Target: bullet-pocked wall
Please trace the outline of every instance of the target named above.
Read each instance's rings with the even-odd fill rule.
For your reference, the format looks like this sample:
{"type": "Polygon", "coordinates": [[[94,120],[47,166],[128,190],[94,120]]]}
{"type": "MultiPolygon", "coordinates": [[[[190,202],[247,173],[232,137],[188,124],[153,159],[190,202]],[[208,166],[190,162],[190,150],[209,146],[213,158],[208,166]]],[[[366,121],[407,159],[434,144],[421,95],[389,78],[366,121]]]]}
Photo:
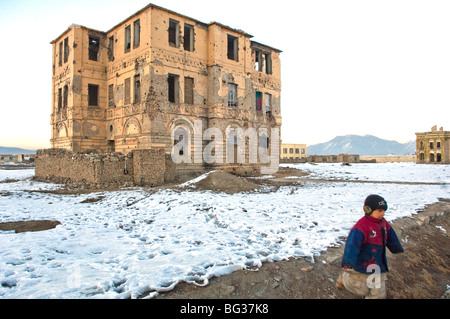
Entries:
{"type": "Polygon", "coordinates": [[[74,24],[53,42],[53,91],[51,120],[52,130],[51,147],[68,149],[74,152],[121,152],[125,154],[136,149],[164,148],[169,155],[174,143],[174,131],[185,130],[193,137],[195,121],[201,121],[203,131],[211,127],[217,127],[224,132],[224,145],[226,129],[231,127],[265,129],[281,128],[281,97],[280,50],[252,41],[252,36],[246,33],[215,22],[207,24],[175,12],[153,5],[149,5],[105,32],[98,31],[74,24]]]}

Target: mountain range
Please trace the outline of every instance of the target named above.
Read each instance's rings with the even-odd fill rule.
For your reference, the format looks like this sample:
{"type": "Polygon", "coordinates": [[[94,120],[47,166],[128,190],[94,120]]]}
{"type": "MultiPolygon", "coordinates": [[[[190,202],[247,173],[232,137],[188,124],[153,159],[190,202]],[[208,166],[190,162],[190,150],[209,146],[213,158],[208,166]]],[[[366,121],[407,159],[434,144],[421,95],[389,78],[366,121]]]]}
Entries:
{"type": "Polygon", "coordinates": [[[386,140],[370,135],[361,136],[357,135],[347,135],[345,136],[338,136],[328,142],[312,145],[307,148],[308,155],[336,155],[344,153],[351,154],[357,154],[363,156],[376,156],[399,155],[410,155],[415,153],[416,149],[416,142],[414,141],[404,143],[400,143],[396,141],[386,140]]]}
{"type": "Polygon", "coordinates": [[[25,154],[23,155],[32,154],[36,154],[36,150],[31,150],[13,147],[6,147],[0,146],[0,154],[5,155],[10,155],[25,154]]]}

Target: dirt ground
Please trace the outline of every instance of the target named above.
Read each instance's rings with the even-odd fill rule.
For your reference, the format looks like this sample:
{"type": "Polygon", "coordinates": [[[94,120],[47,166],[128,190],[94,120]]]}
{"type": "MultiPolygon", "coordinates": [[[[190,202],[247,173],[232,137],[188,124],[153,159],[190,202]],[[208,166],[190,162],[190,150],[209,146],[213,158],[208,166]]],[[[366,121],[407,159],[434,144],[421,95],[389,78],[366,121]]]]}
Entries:
{"type": "MultiPolygon", "coordinates": [[[[229,275],[211,279],[209,285],[201,287],[192,284],[182,283],[176,286],[174,290],[156,297],[160,299],[318,299],[361,299],[344,290],[336,288],[336,279],[341,269],[340,265],[344,247],[331,247],[324,253],[313,261],[302,258],[278,262],[266,263],[258,270],[244,270],[235,272],[229,275]]],[[[450,242],[449,238],[450,230],[450,197],[428,206],[422,211],[412,217],[396,220],[392,224],[403,245],[405,253],[395,255],[388,252],[388,262],[390,269],[387,282],[388,292],[388,299],[427,299],[450,298],[450,242]]],[[[286,178],[294,173],[298,176],[305,176],[301,171],[282,169],[270,180],[248,180],[252,188],[256,183],[275,186],[287,185],[294,181],[286,178]]],[[[209,180],[203,183],[204,187],[208,186],[212,190],[223,191],[223,185],[233,185],[232,181],[239,177],[229,176],[224,174],[218,175],[209,175],[209,180]],[[219,187],[215,178],[221,179],[224,183],[219,187]]],[[[232,193],[234,188],[227,192],[232,193]]]]}

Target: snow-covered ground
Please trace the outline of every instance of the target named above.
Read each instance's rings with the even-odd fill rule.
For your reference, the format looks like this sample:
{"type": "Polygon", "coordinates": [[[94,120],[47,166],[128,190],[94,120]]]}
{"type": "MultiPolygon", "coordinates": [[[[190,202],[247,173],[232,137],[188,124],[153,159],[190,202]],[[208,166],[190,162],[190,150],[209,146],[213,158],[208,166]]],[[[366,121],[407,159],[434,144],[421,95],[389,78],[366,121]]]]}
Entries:
{"type": "Polygon", "coordinates": [[[151,298],[159,291],[171,290],[177,283],[183,280],[205,285],[211,277],[222,275],[244,268],[257,268],[262,262],[304,256],[316,256],[332,245],[339,244],[362,214],[363,201],[368,194],[376,193],[385,197],[389,205],[386,217],[389,221],[414,214],[417,210],[436,201],[439,197],[450,198],[450,165],[418,165],[411,163],[387,164],[357,164],[350,166],[335,164],[305,164],[291,165],[311,172],[313,178],[334,178],[371,181],[425,182],[434,184],[358,183],[310,182],[299,179],[298,185],[283,187],[271,193],[265,189],[258,192],[232,195],[194,190],[188,182],[182,189],[158,190],[135,188],[90,194],[64,195],[36,191],[57,189],[62,186],[31,181],[34,170],[0,170],[0,218],[0,222],[49,219],[61,221],[61,225],[52,230],[30,233],[0,232],[0,298],[136,298],[144,294],[151,298]],[[1,182],[17,178],[18,182],[1,182]],[[84,203],[86,199],[97,199],[84,203]]]}

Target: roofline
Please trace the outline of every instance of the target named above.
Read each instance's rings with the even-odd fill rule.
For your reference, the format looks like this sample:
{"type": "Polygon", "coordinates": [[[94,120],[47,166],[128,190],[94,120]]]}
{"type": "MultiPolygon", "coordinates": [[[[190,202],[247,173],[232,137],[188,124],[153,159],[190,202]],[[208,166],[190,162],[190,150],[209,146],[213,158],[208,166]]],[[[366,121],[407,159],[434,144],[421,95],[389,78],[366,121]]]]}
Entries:
{"type": "MultiPolygon", "coordinates": [[[[89,28],[81,25],[73,24],[65,31],[59,36],[54,40],[49,43],[52,44],[56,42],[61,38],[69,31],[74,27],[78,27],[102,33],[106,35],[112,31],[138,15],[149,9],[154,9],[154,8],[165,11],[172,14],[191,20],[206,27],[212,26],[213,25],[217,25],[221,27],[240,34],[244,36],[249,38],[253,38],[253,35],[251,35],[242,30],[236,29],[231,27],[215,21],[208,23],[203,22],[193,18],[179,13],[169,9],[158,6],[151,3],[146,6],[133,14],[105,32],[89,28]]],[[[272,47],[253,41],[253,43],[264,46],[270,49],[279,52],[283,52],[280,50],[272,47]]]]}
{"type": "Polygon", "coordinates": [[[60,35],[54,40],[51,41],[50,44],[53,44],[59,41],[66,33],[75,28],[79,28],[94,31],[100,33],[107,34],[103,31],[101,31],[90,28],[80,25],[76,24],[72,24],[60,35]]]}
{"type": "Polygon", "coordinates": [[[254,41],[249,41],[252,43],[250,44],[254,44],[265,47],[271,50],[275,51],[279,53],[282,53],[283,51],[267,45],[254,41]]]}
{"type": "Polygon", "coordinates": [[[197,23],[202,24],[205,26],[209,25],[205,23],[198,20],[182,14],[176,12],[172,10],[161,7],[151,3],[146,6],[133,14],[116,25],[107,31],[106,33],[108,33],[112,31],[129,20],[138,15],[151,8],[152,9],[154,8],[162,10],[172,14],[180,16],[196,22],[197,23]]]}

